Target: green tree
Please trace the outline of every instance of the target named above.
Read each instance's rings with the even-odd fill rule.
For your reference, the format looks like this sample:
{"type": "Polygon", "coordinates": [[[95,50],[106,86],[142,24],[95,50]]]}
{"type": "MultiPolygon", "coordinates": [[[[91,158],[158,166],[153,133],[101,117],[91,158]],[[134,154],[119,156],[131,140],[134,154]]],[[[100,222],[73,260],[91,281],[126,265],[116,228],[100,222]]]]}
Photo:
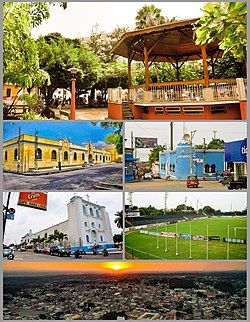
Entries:
{"type": "Polygon", "coordinates": [[[99,122],[101,123],[96,122],[92,122],[92,123],[94,126],[98,124],[100,125],[100,127],[107,129],[113,129],[114,131],[114,132],[107,135],[105,139],[105,142],[109,144],[113,144],[116,146],[116,150],[118,154],[122,154],[123,152],[123,137],[122,133],[123,129],[123,122],[99,122]]]}
{"type": "Polygon", "coordinates": [[[224,140],[220,139],[212,139],[208,145],[207,144],[207,149],[224,149],[224,140]]]}
{"type": "Polygon", "coordinates": [[[177,213],[181,213],[187,209],[186,205],[185,204],[182,204],[178,205],[175,209],[175,210],[177,213]]]}
{"type": "Polygon", "coordinates": [[[219,47],[223,50],[225,54],[230,53],[236,58],[246,58],[247,34],[247,2],[210,2],[204,5],[203,10],[204,14],[196,24],[195,28],[196,36],[196,44],[204,44],[209,43],[216,39],[219,39],[219,47]]]}
{"type": "Polygon", "coordinates": [[[121,234],[115,234],[113,237],[114,244],[115,243],[119,243],[123,242],[123,235],[121,234]]]}
{"type": "Polygon", "coordinates": [[[115,224],[116,222],[117,227],[122,229],[123,227],[123,211],[119,211],[115,213],[115,216],[117,216],[114,221],[115,224]]]}
{"type": "Polygon", "coordinates": [[[50,86],[47,84],[41,87],[41,91],[45,98],[46,104],[46,114],[49,115],[49,109],[54,91],[58,88],[70,88],[71,76],[67,70],[73,66],[80,70],[76,76],[76,82],[77,96],[89,89],[98,81],[101,76],[101,66],[99,58],[93,53],[88,46],[77,39],[70,39],[62,37],[60,33],[54,33],[46,36],[41,36],[37,41],[39,52],[40,65],[47,71],[50,76],[51,82],[50,86]]]}
{"type": "Polygon", "coordinates": [[[136,29],[142,29],[148,27],[156,26],[168,22],[169,20],[161,14],[161,9],[158,8],[153,5],[144,5],[137,13],[135,20],[136,20],[136,29]]]}
{"type": "Polygon", "coordinates": [[[158,146],[150,150],[149,158],[149,162],[150,168],[154,162],[159,161],[159,153],[165,151],[163,150],[167,150],[166,149],[165,145],[158,145],[158,146]]]}
{"type": "Polygon", "coordinates": [[[216,211],[216,210],[209,206],[205,206],[202,208],[202,212],[207,215],[213,215],[216,211]]]}

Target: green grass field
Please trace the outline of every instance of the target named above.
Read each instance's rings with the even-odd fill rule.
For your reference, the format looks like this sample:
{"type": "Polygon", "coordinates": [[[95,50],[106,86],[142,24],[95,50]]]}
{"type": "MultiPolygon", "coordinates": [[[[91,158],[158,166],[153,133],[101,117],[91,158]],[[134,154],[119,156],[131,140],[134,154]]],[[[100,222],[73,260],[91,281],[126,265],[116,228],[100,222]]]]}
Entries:
{"type": "MultiPolygon", "coordinates": [[[[207,235],[207,224],[208,226],[208,236],[218,236],[222,239],[219,241],[199,241],[191,240],[191,256],[193,260],[203,260],[207,259],[207,244],[208,246],[208,259],[215,260],[222,260],[227,259],[227,243],[222,241],[223,237],[227,237],[228,233],[228,224],[229,226],[229,237],[245,239],[247,238],[247,229],[237,229],[237,233],[235,237],[234,230],[235,227],[247,227],[247,218],[208,218],[185,222],[177,223],[177,233],[190,234],[190,222],[191,224],[191,234],[207,235]]],[[[151,235],[140,234],[139,231],[132,231],[125,234],[126,256],[127,259],[157,259],[159,258],[173,260],[187,260],[190,256],[190,240],[181,238],[172,238],[158,237],[151,235]],[[176,249],[178,253],[176,257],[176,249]],[[165,250],[167,247],[167,253],[165,250]]],[[[229,259],[242,260],[247,258],[247,244],[235,244],[229,243],[229,259]]],[[[158,232],[176,232],[176,224],[173,224],[165,226],[158,226],[158,232]]],[[[157,227],[144,229],[148,231],[157,231],[157,227]]]]}

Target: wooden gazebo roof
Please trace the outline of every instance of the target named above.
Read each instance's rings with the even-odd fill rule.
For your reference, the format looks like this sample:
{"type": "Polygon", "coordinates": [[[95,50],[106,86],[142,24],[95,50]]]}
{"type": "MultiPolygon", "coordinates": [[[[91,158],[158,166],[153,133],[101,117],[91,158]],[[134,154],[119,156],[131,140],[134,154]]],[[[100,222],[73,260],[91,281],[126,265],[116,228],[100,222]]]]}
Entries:
{"type": "MultiPolygon", "coordinates": [[[[197,60],[202,59],[200,46],[195,44],[195,35],[193,30],[194,26],[192,25],[200,18],[193,19],[181,20],[163,24],[158,26],[137,30],[125,33],[112,50],[113,53],[127,58],[130,56],[132,60],[143,61],[144,46],[146,45],[149,50],[148,57],[149,61],[162,62],[169,62],[197,60]]],[[[216,40],[206,45],[206,55],[212,57],[217,58],[222,56],[222,52],[219,48],[218,44],[218,40],[216,40]]]]}

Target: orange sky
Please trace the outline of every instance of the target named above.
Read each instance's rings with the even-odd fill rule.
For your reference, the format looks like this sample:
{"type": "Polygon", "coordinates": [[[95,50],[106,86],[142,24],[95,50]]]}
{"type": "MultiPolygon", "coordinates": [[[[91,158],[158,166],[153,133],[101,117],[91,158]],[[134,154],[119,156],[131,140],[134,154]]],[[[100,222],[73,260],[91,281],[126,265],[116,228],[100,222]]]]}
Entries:
{"type": "Polygon", "coordinates": [[[200,262],[154,262],[150,261],[144,262],[103,262],[66,262],[62,264],[62,262],[25,262],[5,261],[3,264],[3,268],[5,273],[25,272],[26,276],[29,273],[42,272],[79,273],[107,273],[116,271],[120,273],[125,272],[133,273],[142,272],[159,272],[192,271],[211,271],[242,270],[246,270],[246,262],[232,262],[222,261],[200,262]]]}

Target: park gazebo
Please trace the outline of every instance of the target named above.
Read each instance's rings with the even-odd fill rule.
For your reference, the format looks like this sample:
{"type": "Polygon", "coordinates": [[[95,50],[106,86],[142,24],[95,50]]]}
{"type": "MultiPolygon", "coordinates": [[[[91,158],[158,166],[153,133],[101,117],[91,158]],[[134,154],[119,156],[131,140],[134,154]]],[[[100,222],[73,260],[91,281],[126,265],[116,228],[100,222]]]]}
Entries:
{"type": "Polygon", "coordinates": [[[240,110],[239,101],[245,101],[245,85],[243,79],[209,79],[209,75],[208,66],[211,66],[212,75],[214,75],[216,60],[222,56],[223,52],[219,47],[219,40],[215,40],[207,44],[201,45],[195,43],[194,23],[199,19],[190,19],[166,23],[161,25],[133,31],[125,33],[113,48],[112,52],[117,55],[127,58],[128,62],[128,88],[127,103],[123,101],[122,111],[118,111],[111,103],[121,103],[123,100],[121,89],[109,89],[109,116],[116,118],[122,115],[123,118],[165,119],[172,118],[182,118],[183,115],[189,118],[213,118],[212,113],[220,120],[220,113],[222,118],[233,118],[237,119],[244,118],[244,109],[240,110]],[[150,80],[150,66],[156,62],[166,62],[171,64],[174,68],[176,81],[151,83],[150,80]],[[185,62],[202,60],[203,72],[203,78],[198,80],[180,81],[180,71],[185,62]],[[138,85],[132,85],[131,65],[133,61],[139,61],[143,62],[145,73],[145,83],[138,85]],[[233,105],[238,105],[238,108],[232,108],[233,105]]]}

